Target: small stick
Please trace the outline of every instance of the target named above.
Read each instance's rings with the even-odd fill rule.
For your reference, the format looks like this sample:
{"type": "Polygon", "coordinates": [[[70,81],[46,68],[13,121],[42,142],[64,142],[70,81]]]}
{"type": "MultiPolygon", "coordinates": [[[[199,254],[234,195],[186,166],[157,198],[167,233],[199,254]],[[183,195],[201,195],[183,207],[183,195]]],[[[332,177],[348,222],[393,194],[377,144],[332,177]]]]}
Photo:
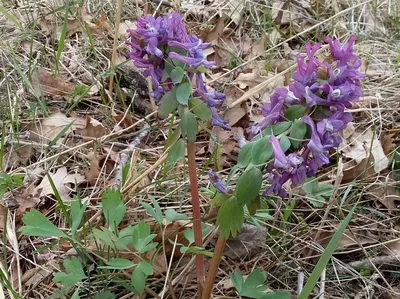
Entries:
{"type": "Polygon", "coordinates": [[[208,272],[207,278],[204,287],[203,292],[202,299],[207,299],[211,298],[211,295],[214,283],[217,273],[222,257],[226,242],[227,239],[223,237],[219,236],[213,255],[210,266],[208,272]]]}
{"type": "MultiPolygon", "coordinates": [[[[195,245],[200,248],[204,247],[203,246],[202,233],[201,221],[200,208],[200,201],[198,189],[197,175],[197,171],[195,157],[196,151],[195,142],[187,140],[188,165],[191,194],[192,198],[193,214],[193,224],[195,241],[195,245]]],[[[204,281],[204,259],[202,254],[196,254],[196,273],[199,289],[198,295],[201,299],[202,289],[202,285],[204,281]]]]}

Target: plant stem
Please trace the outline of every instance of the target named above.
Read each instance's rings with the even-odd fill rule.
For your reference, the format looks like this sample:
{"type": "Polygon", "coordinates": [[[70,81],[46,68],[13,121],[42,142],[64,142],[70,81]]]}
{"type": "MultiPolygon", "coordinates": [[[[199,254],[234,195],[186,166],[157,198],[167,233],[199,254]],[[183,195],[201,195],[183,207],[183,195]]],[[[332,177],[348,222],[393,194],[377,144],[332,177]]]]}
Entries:
{"type": "MultiPolygon", "coordinates": [[[[192,200],[193,211],[194,231],[195,245],[200,248],[203,248],[202,233],[201,221],[200,214],[200,201],[198,189],[197,174],[196,164],[195,157],[195,142],[187,140],[188,165],[189,175],[192,200]]],[[[199,298],[201,298],[202,289],[202,285],[204,281],[204,260],[202,254],[197,254],[196,259],[196,271],[197,279],[199,286],[199,298]]]]}
{"type": "Polygon", "coordinates": [[[213,255],[208,272],[207,278],[204,286],[203,293],[201,298],[203,299],[207,299],[211,298],[211,295],[214,283],[217,273],[219,265],[221,261],[226,242],[226,238],[224,237],[219,236],[213,255]]]}

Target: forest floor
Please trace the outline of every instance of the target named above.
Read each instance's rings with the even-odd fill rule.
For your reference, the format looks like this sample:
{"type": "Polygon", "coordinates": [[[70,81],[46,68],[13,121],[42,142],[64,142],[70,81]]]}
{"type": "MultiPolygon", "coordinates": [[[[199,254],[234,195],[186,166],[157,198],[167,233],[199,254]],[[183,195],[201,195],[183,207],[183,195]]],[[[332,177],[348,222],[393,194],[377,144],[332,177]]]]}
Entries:
{"type": "MultiPolygon", "coordinates": [[[[340,224],[357,202],[354,214],[313,293],[318,298],[400,298],[400,222],[398,204],[400,193],[398,188],[400,111],[400,2],[387,0],[244,1],[232,0],[133,1],[103,0],[4,0],[0,10],[0,229],[2,233],[0,254],[1,298],[133,298],[131,286],[132,266],[144,259],[153,261],[152,274],[147,279],[145,293],[148,298],[195,298],[197,290],[193,254],[180,249],[190,240],[184,231],[190,225],[191,201],[187,164],[180,153],[176,158],[165,151],[168,138],[177,121],[159,118],[149,94],[149,83],[127,58],[127,29],[134,28],[137,17],[149,14],[165,15],[174,11],[180,11],[189,31],[198,35],[211,44],[206,53],[217,65],[205,74],[208,86],[226,93],[228,106],[223,118],[229,121],[233,131],[203,130],[196,141],[196,156],[203,216],[212,220],[210,183],[205,170],[212,167],[225,179],[235,164],[240,148],[235,135],[261,119],[261,107],[275,88],[288,85],[296,63],[296,55],[303,53],[305,42],[322,42],[326,35],[345,41],[351,33],[357,35],[355,50],[362,59],[361,71],[368,76],[361,85],[365,95],[348,110],[354,113],[354,121],[343,133],[344,140],[339,151],[318,175],[318,181],[333,186],[328,196],[312,197],[307,193],[291,194],[285,199],[265,197],[257,215],[248,217],[246,225],[236,239],[228,240],[225,256],[220,266],[213,293],[214,298],[239,298],[230,275],[238,270],[244,277],[256,269],[265,270],[267,291],[287,290],[295,297],[299,283],[306,281],[340,224]],[[119,233],[144,219],[155,235],[154,241],[165,244],[145,254],[118,248],[119,237],[102,228],[104,218],[121,216],[119,233]],[[170,223],[162,231],[155,229],[155,217],[148,214],[149,208],[158,204],[170,223]],[[115,215],[106,217],[107,206],[100,204],[106,195],[113,199],[115,215]],[[122,208],[110,190],[115,186],[121,190],[122,208]],[[111,265],[105,261],[115,257],[122,258],[111,265]],[[22,233],[20,228],[25,224],[28,228],[22,233]],[[184,245],[178,242],[185,235],[184,245]],[[121,12],[116,8],[123,2],[121,12]]],[[[204,243],[211,253],[215,245],[217,232],[210,220],[204,243]]]]}

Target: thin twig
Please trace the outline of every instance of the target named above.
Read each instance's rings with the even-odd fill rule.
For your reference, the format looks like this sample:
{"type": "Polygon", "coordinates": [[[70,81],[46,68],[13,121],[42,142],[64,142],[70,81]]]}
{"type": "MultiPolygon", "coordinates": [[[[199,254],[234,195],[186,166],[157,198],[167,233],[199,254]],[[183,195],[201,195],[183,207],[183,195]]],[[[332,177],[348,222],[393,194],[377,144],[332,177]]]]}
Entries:
{"type": "MultiPolygon", "coordinates": [[[[198,188],[197,171],[196,163],[195,159],[196,151],[195,142],[187,140],[188,165],[190,184],[191,194],[192,198],[193,214],[193,225],[194,231],[195,245],[200,248],[203,248],[202,233],[201,220],[200,205],[200,201],[198,188]]],[[[197,278],[199,286],[199,298],[201,298],[202,290],[202,284],[204,281],[204,259],[202,254],[196,254],[196,270],[197,278]]]]}
{"type": "Polygon", "coordinates": [[[226,242],[226,238],[220,236],[218,239],[213,255],[208,272],[206,281],[204,287],[203,292],[202,299],[207,299],[211,298],[211,295],[214,283],[217,273],[222,257],[226,242]]]}

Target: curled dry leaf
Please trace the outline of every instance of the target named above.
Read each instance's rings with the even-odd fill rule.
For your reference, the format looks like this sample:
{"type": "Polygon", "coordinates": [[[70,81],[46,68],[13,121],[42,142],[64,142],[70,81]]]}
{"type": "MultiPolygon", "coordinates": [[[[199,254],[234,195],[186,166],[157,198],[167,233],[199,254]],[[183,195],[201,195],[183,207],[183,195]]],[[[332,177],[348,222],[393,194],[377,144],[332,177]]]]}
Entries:
{"type": "Polygon", "coordinates": [[[380,179],[376,182],[367,188],[368,194],[367,192],[367,197],[370,196],[374,199],[380,202],[388,209],[388,213],[390,214],[397,210],[397,206],[396,201],[400,201],[400,189],[396,188],[398,181],[390,177],[386,179],[380,179]]]}
{"type": "MultiPolygon", "coordinates": [[[[68,184],[76,185],[81,183],[85,181],[85,177],[78,173],[72,174],[67,174],[67,167],[60,167],[54,174],[49,172],[49,176],[50,176],[60,196],[63,201],[68,202],[72,199],[70,196],[71,191],[75,189],[68,188],[68,184]]],[[[41,182],[37,187],[37,189],[42,189],[41,196],[54,195],[54,191],[50,183],[48,176],[46,175],[41,182]]]]}
{"type": "MultiPolygon", "coordinates": [[[[371,233],[367,230],[361,228],[353,227],[350,229],[346,229],[343,235],[338,244],[337,249],[344,249],[355,246],[367,244],[372,244],[378,241],[376,237],[371,233]]],[[[322,247],[326,248],[326,247],[337,229],[330,231],[324,231],[319,234],[317,241],[322,247]]]]}
{"type": "Polygon", "coordinates": [[[359,177],[362,175],[364,170],[367,170],[369,175],[371,173],[370,166],[371,162],[373,162],[373,170],[375,173],[379,173],[386,169],[389,164],[389,160],[385,153],[381,143],[376,137],[372,130],[360,131],[355,129],[353,124],[350,123],[342,133],[343,140],[339,148],[339,150],[348,161],[344,164],[344,178],[343,182],[347,182],[359,177]],[[371,152],[372,157],[369,156],[371,152]]]}
{"type": "Polygon", "coordinates": [[[90,186],[94,186],[99,176],[101,168],[100,167],[99,162],[100,164],[99,158],[98,158],[96,153],[94,152],[92,152],[86,155],[88,159],[90,164],[89,169],[85,171],[86,182],[87,181],[89,185],[90,186]]]}
{"type": "Polygon", "coordinates": [[[253,225],[244,224],[239,234],[234,238],[229,238],[226,243],[226,246],[224,250],[224,255],[229,257],[233,259],[243,259],[247,257],[252,256],[262,251],[265,245],[265,239],[268,233],[268,229],[264,227],[259,228],[253,225]]]}
{"type": "Polygon", "coordinates": [[[66,79],[59,75],[54,76],[44,68],[39,67],[36,72],[32,72],[31,82],[34,90],[34,94],[36,97],[45,96],[52,96],[50,97],[59,96],[68,96],[75,87],[75,83],[68,82],[66,79]]]}
{"type": "MultiPolygon", "coordinates": [[[[30,125],[29,127],[31,134],[31,140],[40,143],[44,143],[46,144],[51,141],[57,136],[68,126],[70,127],[63,133],[66,135],[74,130],[80,129],[84,129],[86,125],[83,119],[76,117],[68,117],[64,114],[60,112],[55,112],[47,118],[39,120],[38,122],[30,125]]],[[[61,144],[64,138],[59,138],[56,144],[61,144]]]]}
{"type": "Polygon", "coordinates": [[[78,128],[77,127],[76,132],[80,134],[84,137],[84,140],[89,140],[93,138],[99,138],[109,133],[109,130],[103,126],[103,124],[95,119],[88,115],[87,114],[85,121],[85,127],[83,128],[78,128]]]}
{"type": "Polygon", "coordinates": [[[385,246],[382,251],[383,254],[390,256],[399,256],[400,254],[400,239],[397,239],[385,244],[385,246]]]}
{"type": "MultiPolygon", "coordinates": [[[[67,20],[66,38],[73,36],[75,34],[85,31],[85,24],[87,25],[92,35],[98,35],[105,30],[110,31],[112,30],[111,26],[108,23],[106,18],[103,13],[98,20],[94,20],[92,16],[88,14],[85,5],[82,5],[81,10],[80,9],[81,14],[78,18],[72,19],[67,20]]],[[[42,32],[48,35],[51,35],[58,40],[60,39],[63,29],[64,24],[58,20],[56,20],[51,13],[46,17],[41,18],[38,20],[38,24],[42,32]]]]}

